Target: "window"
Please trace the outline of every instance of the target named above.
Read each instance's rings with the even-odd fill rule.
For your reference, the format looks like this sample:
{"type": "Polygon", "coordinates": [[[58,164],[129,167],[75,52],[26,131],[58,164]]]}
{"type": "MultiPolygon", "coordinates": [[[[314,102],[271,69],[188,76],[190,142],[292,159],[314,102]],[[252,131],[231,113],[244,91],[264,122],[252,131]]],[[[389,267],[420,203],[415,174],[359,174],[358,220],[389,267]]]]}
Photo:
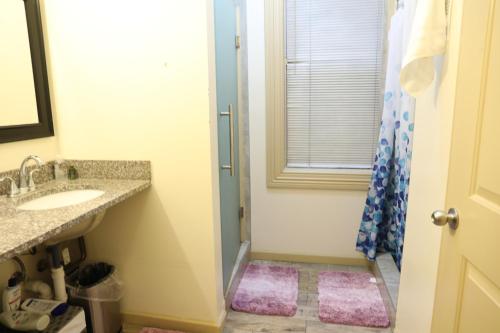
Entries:
{"type": "Polygon", "coordinates": [[[266,58],[268,133],[268,185],[274,187],[304,187],[366,189],[377,143],[380,119],[383,102],[385,21],[385,0],[266,0],[266,58]]]}

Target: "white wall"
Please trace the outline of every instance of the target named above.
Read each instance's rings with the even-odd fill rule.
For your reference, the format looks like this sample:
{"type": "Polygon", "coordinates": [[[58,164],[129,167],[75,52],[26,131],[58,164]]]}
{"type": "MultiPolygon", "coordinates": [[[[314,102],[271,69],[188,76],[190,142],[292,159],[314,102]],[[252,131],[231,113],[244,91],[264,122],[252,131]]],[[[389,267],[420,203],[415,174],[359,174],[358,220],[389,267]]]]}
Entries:
{"type": "Polygon", "coordinates": [[[215,118],[213,76],[213,49],[211,13],[211,1],[203,0],[176,1],[172,0],[83,0],[69,1],[45,0],[45,9],[49,52],[51,56],[54,93],[53,103],[57,106],[60,149],[63,158],[92,159],[143,159],[152,161],[153,185],[151,189],[109,210],[100,227],[87,237],[90,258],[108,261],[116,265],[126,286],[126,294],[123,303],[123,312],[196,320],[214,324],[219,323],[224,310],[222,291],[218,189],[215,129],[211,124],[215,118]]]}
{"type": "Polygon", "coordinates": [[[447,54],[442,70],[441,78],[423,94],[417,98],[411,181],[409,197],[409,206],[406,226],[405,245],[401,276],[395,331],[399,333],[423,333],[430,332],[434,302],[442,229],[432,224],[430,214],[437,209],[446,209],[445,204],[452,122],[458,59],[462,0],[455,0],[453,4],[447,54]]]}
{"type": "Polygon", "coordinates": [[[302,190],[296,189],[268,189],[266,185],[265,88],[264,21],[264,0],[248,1],[248,39],[250,126],[251,197],[252,207],[252,252],[263,252],[355,258],[361,258],[361,254],[355,251],[355,242],[366,195],[365,191],[302,190]]]}

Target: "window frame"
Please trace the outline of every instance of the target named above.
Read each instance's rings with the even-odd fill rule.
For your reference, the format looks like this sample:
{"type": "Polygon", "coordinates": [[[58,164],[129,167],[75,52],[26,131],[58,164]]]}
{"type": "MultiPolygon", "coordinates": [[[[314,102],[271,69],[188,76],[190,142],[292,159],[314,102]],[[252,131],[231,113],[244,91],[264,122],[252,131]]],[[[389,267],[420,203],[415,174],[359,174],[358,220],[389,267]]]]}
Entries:
{"type": "Polygon", "coordinates": [[[309,168],[291,168],[287,167],[286,126],[286,94],[285,27],[285,0],[270,0],[265,2],[265,61],[266,83],[266,125],[267,175],[267,186],[271,188],[333,189],[338,190],[366,190],[371,178],[372,169],[331,169],[309,168]]]}

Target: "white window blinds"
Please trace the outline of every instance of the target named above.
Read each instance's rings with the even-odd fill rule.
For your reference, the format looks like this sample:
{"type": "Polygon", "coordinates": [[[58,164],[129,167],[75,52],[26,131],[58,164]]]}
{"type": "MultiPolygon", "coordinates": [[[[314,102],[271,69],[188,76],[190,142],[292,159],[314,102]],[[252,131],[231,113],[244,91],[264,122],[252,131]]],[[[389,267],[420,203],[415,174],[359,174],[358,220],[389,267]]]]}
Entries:
{"type": "Polygon", "coordinates": [[[379,125],[383,99],[385,12],[384,0],[286,0],[286,117],[287,167],[357,169],[371,168],[378,137],[379,125]]]}

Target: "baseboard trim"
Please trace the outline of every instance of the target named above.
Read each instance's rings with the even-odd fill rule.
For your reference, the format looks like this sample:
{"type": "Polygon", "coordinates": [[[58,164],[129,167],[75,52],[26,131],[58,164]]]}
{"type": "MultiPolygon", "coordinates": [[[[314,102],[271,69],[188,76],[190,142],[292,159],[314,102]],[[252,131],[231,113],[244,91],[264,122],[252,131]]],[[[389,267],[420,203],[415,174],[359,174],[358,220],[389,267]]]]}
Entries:
{"type": "Polygon", "coordinates": [[[346,258],[338,257],[316,256],[307,255],[285,254],[278,253],[256,252],[251,252],[250,256],[252,260],[267,260],[282,261],[293,262],[306,263],[329,264],[343,265],[362,266],[369,266],[369,261],[363,258],[346,258]]]}
{"type": "MultiPolygon", "coordinates": [[[[168,316],[140,313],[125,312],[121,314],[125,325],[129,325],[145,327],[152,327],[164,329],[178,330],[193,333],[222,333],[224,320],[222,320],[220,324],[193,320],[168,316]]],[[[225,315],[221,317],[224,319],[225,315]]]]}

